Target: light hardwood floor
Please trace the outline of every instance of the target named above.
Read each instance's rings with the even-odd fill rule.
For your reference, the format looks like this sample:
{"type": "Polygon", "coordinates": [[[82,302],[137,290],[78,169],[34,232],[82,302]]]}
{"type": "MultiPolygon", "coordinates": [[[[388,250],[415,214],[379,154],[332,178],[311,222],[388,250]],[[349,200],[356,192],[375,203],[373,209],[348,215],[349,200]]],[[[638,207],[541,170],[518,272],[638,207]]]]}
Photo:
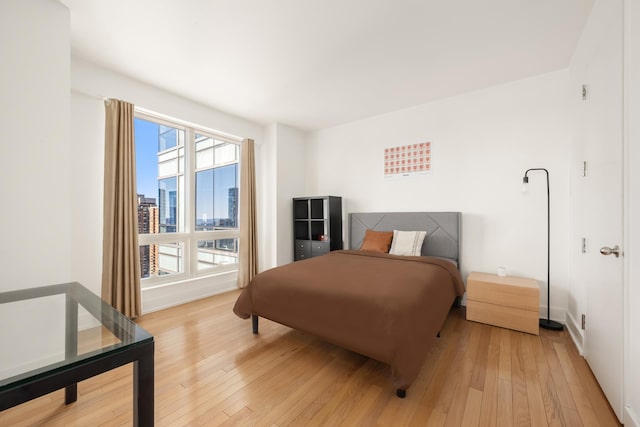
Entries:
{"type": "MultiPolygon", "coordinates": [[[[568,334],[541,330],[540,337],[466,321],[463,308],[451,310],[437,344],[428,357],[416,382],[409,388],[405,399],[397,398],[391,385],[388,366],[323,342],[313,337],[261,319],[259,337],[251,333],[251,322],[239,319],[230,311],[239,292],[232,292],[146,315],[139,321],[156,339],[156,426],[203,425],[328,426],[494,426],[610,426],[619,425],[586,363],[579,355],[568,334]]],[[[78,402],[65,407],[62,390],[0,413],[0,426],[118,426],[131,424],[132,366],[125,366],[78,384],[78,402]]]]}

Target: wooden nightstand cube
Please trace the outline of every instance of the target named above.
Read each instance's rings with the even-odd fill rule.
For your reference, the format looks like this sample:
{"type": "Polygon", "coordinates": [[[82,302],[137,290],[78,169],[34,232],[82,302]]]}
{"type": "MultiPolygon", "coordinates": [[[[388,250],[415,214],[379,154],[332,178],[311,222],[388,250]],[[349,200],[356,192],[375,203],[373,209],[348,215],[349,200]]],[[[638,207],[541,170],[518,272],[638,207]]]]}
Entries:
{"type": "Polygon", "coordinates": [[[539,286],[537,280],[519,277],[501,277],[493,274],[473,272],[467,278],[467,303],[466,314],[467,320],[475,321],[538,335],[539,331],[539,286]]]}

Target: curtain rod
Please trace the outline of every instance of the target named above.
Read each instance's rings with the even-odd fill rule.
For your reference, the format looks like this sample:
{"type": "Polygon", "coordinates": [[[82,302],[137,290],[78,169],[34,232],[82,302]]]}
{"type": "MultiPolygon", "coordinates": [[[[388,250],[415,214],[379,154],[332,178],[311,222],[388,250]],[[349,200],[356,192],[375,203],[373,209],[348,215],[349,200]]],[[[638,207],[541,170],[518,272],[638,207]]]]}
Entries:
{"type": "MultiPolygon", "coordinates": [[[[211,133],[220,137],[229,139],[234,142],[240,143],[245,139],[239,136],[200,125],[191,122],[178,119],[150,110],[134,105],[136,111],[149,116],[177,124],[200,128],[204,131],[211,133]]],[[[96,99],[102,100],[108,103],[112,98],[87,92],[79,89],[72,88],[72,91],[96,99]]]]}
{"type": "Polygon", "coordinates": [[[245,139],[239,136],[218,130],[192,122],[176,118],[137,106],[134,107],[136,112],[146,116],[164,121],[168,124],[191,127],[212,134],[217,137],[228,140],[229,142],[240,143],[245,139]]]}
{"type": "Polygon", "coordinates": [[[97,99],[102,99],[100,100],[107,101],[112,99],[108,97],[103,95],[99,95],[85,91],[74,88],[71,88],[72,92],[76,92],[83,95],[97,99]]]}

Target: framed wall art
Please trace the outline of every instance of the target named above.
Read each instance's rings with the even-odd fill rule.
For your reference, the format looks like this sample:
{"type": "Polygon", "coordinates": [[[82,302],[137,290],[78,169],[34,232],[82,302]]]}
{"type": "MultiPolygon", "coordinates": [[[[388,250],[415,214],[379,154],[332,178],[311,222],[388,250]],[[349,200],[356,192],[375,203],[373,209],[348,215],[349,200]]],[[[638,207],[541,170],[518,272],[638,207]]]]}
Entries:
{"type": "Polygon", "coordinates": [[[384,148],[384,177],[389,178],[406,177],[420,175],[427,175],[431,173],[432,142],[422,142],[403,146],[384,148]]]}

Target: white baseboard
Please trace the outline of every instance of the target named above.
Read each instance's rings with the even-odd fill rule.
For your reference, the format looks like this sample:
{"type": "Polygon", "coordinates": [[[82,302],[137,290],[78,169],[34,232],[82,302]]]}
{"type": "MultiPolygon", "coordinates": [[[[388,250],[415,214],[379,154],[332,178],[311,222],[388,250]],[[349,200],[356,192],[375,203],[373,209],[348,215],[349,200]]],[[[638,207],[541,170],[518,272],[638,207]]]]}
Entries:
{"type": "Polygon", "coordinates": [[[624,409],[624,426],[627,427],[640,427],[640,419],[637,414],[631,407],[627,406],[624,409]]]}
{"type": "Polygon", "coordinates": [[[78,331],[81,331],[100,326],[103,324],[97,319],[85,309],[79,305],[78,320],[78,331]]]}
{"type": "Polygon", "coordinates": [[[584,338],[583,331],[578,323],[567,310],[566,317],[566,323],[567,329],[569,333],[581,356],[584,356],[584,338]]]}
{"type": "Polygon", "coordinates": [[[65,358],[64,349],[64,345],[59,352],[52,352],[52,354],[44,355],[45,356],[39,355],[34,360],[29,360],[17,365],[12,365],[8,367],[0,367],[0,378],[6,378],[20,374],[55,363],[63,362],[65,358]]]}
{"type": "Polygon", "coordinates": [[[142,296],[143,303],[142,310],[144,314],[160,310],[204,298],[232,290],[237,289],[237,271],[231,271],[211,277],[193,279],[177,283],[142,289],[143,297],[142,296]]]}

